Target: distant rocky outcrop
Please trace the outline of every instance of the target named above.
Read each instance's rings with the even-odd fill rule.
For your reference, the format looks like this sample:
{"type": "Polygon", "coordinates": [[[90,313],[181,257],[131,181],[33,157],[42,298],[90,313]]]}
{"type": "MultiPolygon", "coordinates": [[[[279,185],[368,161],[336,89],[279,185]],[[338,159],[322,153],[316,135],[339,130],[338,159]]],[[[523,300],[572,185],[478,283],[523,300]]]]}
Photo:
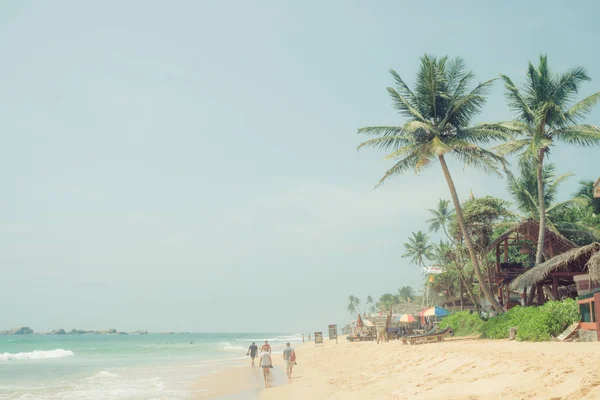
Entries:
{"type": "Polygon", "coordinates": [[[83,330],[73,329],[68,333],[71,334],[93,334],[96,333],[92,330],[87,330],[89,331],[83,330]]]}
{"type": "Polygon", "coordinates": [[[19,328],[14,328],[10,330],[6,331],[1,331],[0,334],[5,335],[14,335],[31,334],[34,332],[31,328],[27,327],[17,327],[19,328]]]}
{"type": "Polygon", "coordinates": [[[109,328],[111,329],[100,330],[96,330],[95,333],[96,334],[117,334],[117,330],[113,328],[109,328]]]}
{"type": "Polygon", "coordinates": [[[122,332],[120,331],[115,334],[120,335],[128,335],[130,334],[126,332],[122,332]]]}
{"type": "Polygon", "coordinates": [[[62,335],[67,333],[64,329],[60,328],[60,329],[53,330],[47,334],[54,335],[62,335]]]}
{"type": "Polygon", "coordinates": [[[148,334],[148,332],[144,330],[137,330],[131,333],[134,335],[144,335],[148,334]]]}

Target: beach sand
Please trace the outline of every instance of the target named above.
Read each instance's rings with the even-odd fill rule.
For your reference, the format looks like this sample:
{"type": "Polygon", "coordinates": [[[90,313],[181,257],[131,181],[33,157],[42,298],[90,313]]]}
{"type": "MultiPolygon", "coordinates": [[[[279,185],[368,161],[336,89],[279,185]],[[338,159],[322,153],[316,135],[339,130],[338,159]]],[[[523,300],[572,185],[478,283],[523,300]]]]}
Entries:
{"type": "MultiPolygon", "coordinates": [[[[536,343],[510,342],[506,340],[448,340],[444,342],[410,346],[397,341],[379,344],[375,342],[349,343],[343,337],[337,345],[325,339],[325,346],[311,344],[297,345],[298,364],[294,370],[294,378],[287,384],[283,383],[260,392],[260,400],[303,399],[482,399],[600,399],[600,343],[536,343]]],[[[282,360],[277,356],[273,356],[278,368],[282,372],[282,360]]]]}

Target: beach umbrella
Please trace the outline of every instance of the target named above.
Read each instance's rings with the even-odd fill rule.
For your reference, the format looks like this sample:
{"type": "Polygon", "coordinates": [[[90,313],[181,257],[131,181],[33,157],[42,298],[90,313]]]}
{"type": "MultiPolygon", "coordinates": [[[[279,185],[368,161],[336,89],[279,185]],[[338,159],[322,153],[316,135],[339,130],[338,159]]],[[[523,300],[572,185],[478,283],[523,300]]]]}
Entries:
{"type": "Polygon", "coordinates": [[[399,322],[404,322],[409,323],[414,322],[416,321],[414,317],[412,315],[408,314],[402,314],[398,319],[399,322]]]}
{"type": "Polygon", "coordinates": [[[374,323],[368,320],[363,320],[364,326],[369,327],[373,327],[375,326],[374,323]]]}
{"type": "Polygon", "coordinates": [[[432,316],[439,317],[449,315],[450,313],[449,311],[441,307],[436,306],[430,308],[423,311],[421,315],[424,316],[432,316]]]}
{"type": "Polygon", "coordinates": [[[365,325],[364,324],[363,320],[360,314],[358,314],[357,323],[357,328],[361,328],[365,325]]]}

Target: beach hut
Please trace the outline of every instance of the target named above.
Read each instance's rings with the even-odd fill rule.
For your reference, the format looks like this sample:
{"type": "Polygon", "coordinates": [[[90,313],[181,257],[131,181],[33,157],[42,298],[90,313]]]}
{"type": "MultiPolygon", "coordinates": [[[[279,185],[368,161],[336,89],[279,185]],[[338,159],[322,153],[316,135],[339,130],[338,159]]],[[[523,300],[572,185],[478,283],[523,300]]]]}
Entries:
{"type": "MultiPolygon", "coordinates": [[[[534,265],[534,260],[539,230],[539,222],[530,218],[515,225],[489,244],[484,250],[485,255],[495,251],[496,265],[495,270],[490,270],[489,281],[497,285],[499,302],[508,309],[517,304],[519,301],[511,301],[511,284],[515,279],[529,271],[534,265]],[[519,247],[519,253],[523,255],[531,254],[531,261],[528,265],[509,259],[509,247],[519,247]]],[[[543,255],[548,260],[578,247],[558,232],[546,229],[543,255]]],[[[526,285],[523,289],[522,297],[526,298],[526,285]]],[[[535,295],[532,291],[529,295],[535,295]]]]}
{"type": "Polygon", "coordinates": [[[593,243],[586,246],[578,247],[552,258],[545,262],[535,267],[530,269],[525,273],[515,279],[512,284],[513,288],[532,286],[538,287],[538,304],[542,304],[545,300],[544,295],[544,289],[553,299],[557,299],[577,296],[577,289],[575,284],[576,276],[588,274],[591,281],[596,281],[600,280],[600,243],[593,243]]]}

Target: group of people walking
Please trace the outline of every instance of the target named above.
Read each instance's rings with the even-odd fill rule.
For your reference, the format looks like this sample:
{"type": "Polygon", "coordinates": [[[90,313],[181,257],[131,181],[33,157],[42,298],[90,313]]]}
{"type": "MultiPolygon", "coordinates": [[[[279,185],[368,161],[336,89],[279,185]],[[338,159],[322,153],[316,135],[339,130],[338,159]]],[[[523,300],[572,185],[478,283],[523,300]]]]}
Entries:
{"type": "MultiPolygon", "coordinates": [[[[252,361],[251,367],[255,367],[255,359],[259,358],[259,365],[263,370],[263,375],[266,387],[269,387],[270,375],[270,371],[273,367],[271,355],[271,347],[266,339],[264,343],[261,347],[259,355],[258,347],[254,342],[250,345],[247,353],[250,357],[252,361]]],[[[288,342],[282,353],[288,379],[292,378],[293,367],[296,363],[296,354],[290,343],[288,342]]]]}

